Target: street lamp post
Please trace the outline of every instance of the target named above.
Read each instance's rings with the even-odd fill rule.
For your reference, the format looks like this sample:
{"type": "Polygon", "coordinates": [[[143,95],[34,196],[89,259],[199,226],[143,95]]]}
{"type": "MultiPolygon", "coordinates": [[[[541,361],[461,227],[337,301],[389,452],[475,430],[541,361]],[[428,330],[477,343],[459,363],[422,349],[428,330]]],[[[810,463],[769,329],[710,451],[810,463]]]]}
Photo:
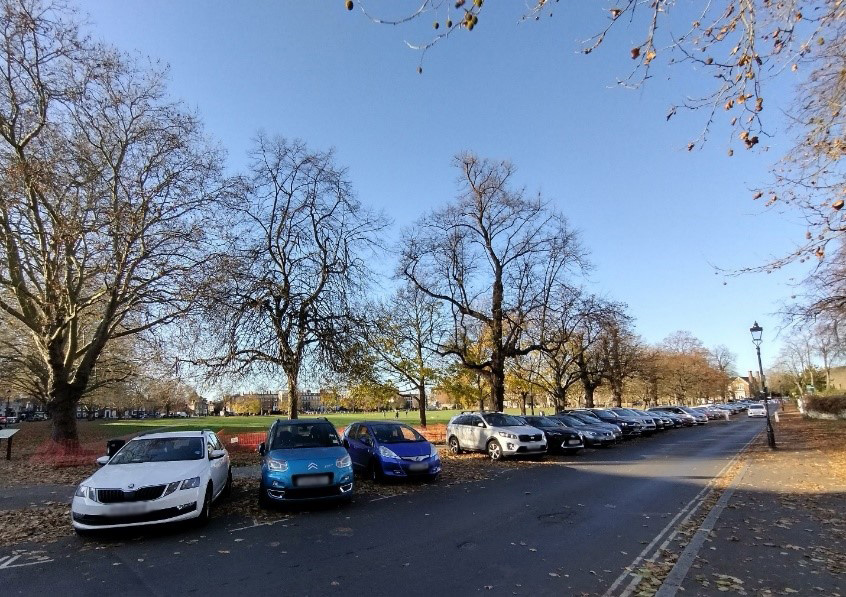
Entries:
{"type": "Polygon", "coordinates": [[[762,366],[760,347],[762,340],[762,336],[763,328],[755,321],[753,327],[749,328],[756,349],[759,367],[759,372],[761,384],[761,390],[763,391],[765,411],[768,446],[772,449],[776,448],[774,433],[771,421],[768,403],[768,393],[765,382],[762,366]]]}

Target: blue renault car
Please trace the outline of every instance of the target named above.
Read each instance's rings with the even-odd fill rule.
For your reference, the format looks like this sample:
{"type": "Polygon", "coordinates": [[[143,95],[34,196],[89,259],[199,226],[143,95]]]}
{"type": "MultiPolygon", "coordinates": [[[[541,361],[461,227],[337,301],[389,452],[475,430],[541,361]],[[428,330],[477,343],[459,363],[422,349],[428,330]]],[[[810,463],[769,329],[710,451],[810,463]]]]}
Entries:
{"type": "Polygon", "coordinates": [[[350,424],[344,431],[342,440],[350,455],[355,470],[376,481],[389,478],[421,478],[431,481],[436,480],[442,468],[437,448],[410,426],[398,422],[378,421],[364,421],[350,424]]]}
{"type": "Polygon", "coordinates": [[[317,500],[352,500],[354,480],[351,458],[343,446],[334,426],[324,418],[312,419],[278,420],[273,423],[268,432],[266,441],[260,444],[258,452],[262,455],[259,500],[261,505],[266,506],[277,503],[317,500]]]}

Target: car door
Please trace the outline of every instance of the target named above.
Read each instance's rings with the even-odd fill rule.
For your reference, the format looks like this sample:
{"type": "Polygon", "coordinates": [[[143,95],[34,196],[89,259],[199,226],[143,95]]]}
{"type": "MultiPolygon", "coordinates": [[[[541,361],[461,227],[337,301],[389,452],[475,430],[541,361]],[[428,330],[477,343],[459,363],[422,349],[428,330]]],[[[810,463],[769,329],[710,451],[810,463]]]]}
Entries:
{"type": "Polygon", "coordinates": [[[486,441],[485,432],[487,427],[482,418],[476,415],[471,415],[469,424],[466,428],[468,431],[468,446],[472,449],[477,450],[481,450],[485,449],[486,441]]]}
{"type": "Polygon", "coordinates": [[[470,421],[471,417],[468,415],[461,415],[454,422],[454,432],[459,441],[459,443],[462,449],[473,449],[470,443],[471,437],[469,430],[470,421]]]}
{"type": "Polygon", "coordinates": [[[358,424],[353,424],[346,429],[345,432],[344,442],[355,469],[359,469],[363,467],[362,461],[364,448],[365,448],[357,439],[357,435],[361,426],[358,424]]]}
{"type": "Polygon", "coordinates": [[[209,458],[210,470],[210,475],[213,486],[213,495],[217,495],[224,487],[228,474],[228,466],[226,458],[219,458],[211,459],[211,452],[222,448],[222,446],[213,433],[206,433],[207,458],[209,458]]]}
{"type": "Polygon", "coordinates": [[[373,441],[368,426],[363,424],[358,426],[355,437],[349,439],[350,445],[355,452],[355,457],[351,456],[356,467],[360,469],[366,469],[369,465],[373,451],[373,441]]]}

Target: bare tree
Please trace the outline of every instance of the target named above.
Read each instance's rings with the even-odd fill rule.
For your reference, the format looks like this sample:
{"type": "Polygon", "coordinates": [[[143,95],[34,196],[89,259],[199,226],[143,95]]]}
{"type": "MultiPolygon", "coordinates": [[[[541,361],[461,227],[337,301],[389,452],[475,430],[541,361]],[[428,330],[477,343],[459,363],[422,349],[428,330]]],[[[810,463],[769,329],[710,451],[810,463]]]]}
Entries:
{"type": "Polygon", "coordinates": [[[0,158],[4,176],[0,184],[0,308],[27,329],[47,373],[48,408],[52,414],[52,439],[75,445],[77,438],[75,409],[90,383],[95,365],[109,342],[169,323],[191,307],[205,255],[203,241],[211,211],[207,209],[221,175],[220,152],[207,143],[198,118],[166,98],[165,73],[81,37],[75,13],[62,3],[37,0],[2,0],[0,34],[0,158]]]}
{"type": "Polygon", "coordinates": [[[723,402],[726,402],[728,387],[731,381],[735,366],[736,355],[729,350],[725,345],[717,345],[709,351],[710,361],[717,374],[721,397],[723,402]]]}
{"type": "Polygon", "coordinates": [[[460,194],[452,203],[421,218],[404,236],[400,265],[400,273],[424,293],[444,303],[452,319],[451,339],[438,350],[444,356],[453,355],[467,367],[481,372],[490,382],[492,401],[497,409],[503,409],[505,384],[505,366],[508,359],[540,349],[542,344],[524,341],[523,333],[527,325],[549,302],[551,292],[584,266],[584,253],[576,234],[568,225],[564,217],[550,210],[541,198],[528,198],[523,190],[511,186],[515,168],[509,163],[480,159],[472,153],[462,153],[454,159],[460,174],[460,194]],[[472,357],[471,343],[481,339],[488,349],[482,359],[472,357]],[[475,326],[480,328],[480,339],[467,332],[475,326]]]}
{"type": "Polygon", "coordinates": [[[585,312],[585,316],[573,335],[573,346],[572,350],[575,357],[574,364],[584,391],[584,406],[591,409],[594,405],[595,390],[609,379],[608,361],[601,344],[608,330],[623,309],[621,305],[596,297],[591,300],[590,306],[585,312]]]}
{"type": "Polygon", "coordinates": [[[562,288],[553,294],[551,302],[542,313],[542,317],[530,328],[529,333],[543,345],[543,349],[524,357],[515,359],[513,375],[522,380],[526,386],[544,392],[550,399],[556,412],[566,407],[568,391],[583,379],[577,363],[582,352],[591,348],[597,336],[589,333],[587,339],[584,332],[593,329],[591,324],[607,306],[605,302],[592,295],[585,295],[581,289],[562,288]]]}
{"type": "Polygon", "coordinates": [[[640,363],[643,351],[642,343],[633,330],[633,318],[625,312],[625,305],[619,305],[610,313],[599,340],[599,349],[602,356],[604,373],[612,392],[614,406],[621,407],[624,387],[627,381],[635,376],[640,370],[640,363]]]}
{"type": "Polygon", "coordinates": [[[440,344],[444,330],[443,318],[440,312],[440,303],[414,286],[408,285],[398,289],[389,301],[374,306],[366,333],[367,348],[374,354],[377,365],[388,378],[400,385],[409,386],[416,392],[421,425],[426,428],[427,387],[435,383],[438,369],[436,348],[440,344]]]}
{"type": "Polygon", "coordinates": [[[304,143],[259,135],[251,155],[251,172],[228,204],[235,220],[229,224],[228,261],[207,302],[203,318],[208,336],[212,339],[211,353],[200,360],[215,373],[262,371],[274,372],[281,368],[287,378],[289,417],[298,417],[298,381],[305,365],[338,368],[354,348],[356,307],[373,276],[368,266],[380,234],[389,223],[382,215],[369,212],[355,197],[345,170],[335,165],[333,153],[310,151],[304,143]]]}

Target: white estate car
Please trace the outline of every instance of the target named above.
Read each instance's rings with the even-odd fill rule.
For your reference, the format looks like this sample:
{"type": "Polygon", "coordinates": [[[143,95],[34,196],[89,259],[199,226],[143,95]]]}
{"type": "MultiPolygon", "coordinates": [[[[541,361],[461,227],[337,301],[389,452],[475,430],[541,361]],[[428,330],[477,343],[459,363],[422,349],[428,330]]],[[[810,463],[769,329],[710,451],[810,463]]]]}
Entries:
{"type": "Polygon", "coordinates": [[[201,523],[208,520],[211,503],[220,496],[225,495],[231,489],[231,471],[228,453],[212,431],[186,431],[146,434],[132,439],[110,458],[106,455],[98,459],[101,468],[80,484],[75,493],[71,508],[72,524],[77,532],[165,523],[194,519],[201,523]]]}
{"type": "Polygon", "coordinates": [[[765,407],[763,403],[754,403],[749,405],[747,412],[748,417],[766,417],[766,411],[765,407]]]}

